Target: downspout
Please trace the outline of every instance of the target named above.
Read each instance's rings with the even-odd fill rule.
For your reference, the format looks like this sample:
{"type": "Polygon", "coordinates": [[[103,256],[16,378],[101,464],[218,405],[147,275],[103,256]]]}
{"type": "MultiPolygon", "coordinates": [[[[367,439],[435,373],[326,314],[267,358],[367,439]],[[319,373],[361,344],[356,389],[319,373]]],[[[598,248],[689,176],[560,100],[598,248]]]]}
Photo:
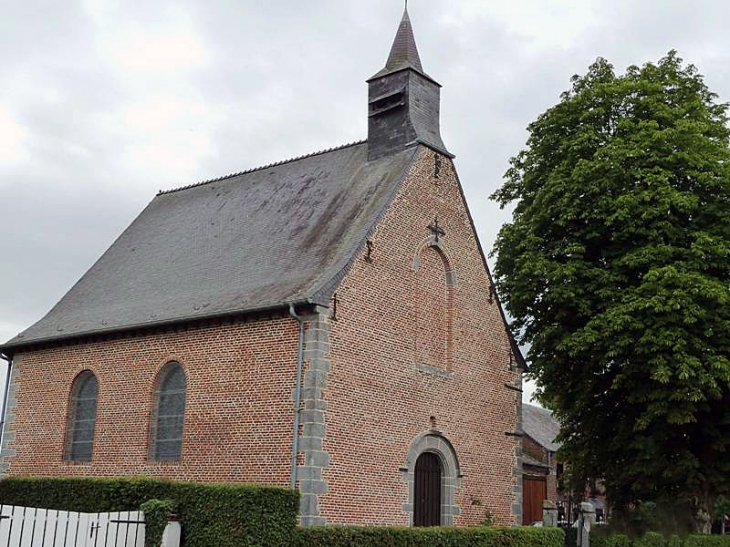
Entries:
{"type": "Polygon", "coordinates": [[[299,433],[301,408],[301,389],[302,385],[301,378],[303,361],[304,341],[304,321],[302,317],[296,314],[294,305],[290,303],[289,310],[290,315],[299,323],[298,352],[295,383],[294,404],[293,435],[291,463],[291,471],[290,486],[293,491],[296,487],[297,473],[297,457],[299,449],[299,433]]]}
{"type": "Polygon", "coordinates": [[[2,442],[4,438],[5,422],[11,375],[13,363],[12,357],[0,353],[0,358],[7,361],[7,370],[5,383],[2,402],[2,413],[0,416],[0,449],[2,446],[2,442]]]}

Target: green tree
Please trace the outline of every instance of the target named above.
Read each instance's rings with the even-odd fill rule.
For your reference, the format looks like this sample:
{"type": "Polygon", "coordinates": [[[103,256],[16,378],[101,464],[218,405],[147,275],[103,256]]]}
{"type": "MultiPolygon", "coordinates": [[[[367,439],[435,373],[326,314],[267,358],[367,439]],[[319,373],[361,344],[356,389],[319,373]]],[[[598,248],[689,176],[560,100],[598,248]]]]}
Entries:
{"type": "Polygon", "coordinates": [[[706,530],[716,497],[730,493],[730,161],[727,105],[719,104],[695,69],[671,52],[656,64],[629,67],[624,75],[617,75],[607,61],[599,58],[584,76],[573,76],[571,89],[562,94],[560,101],[531,124],[526,148],[513,158],[502,187],[492,196],[503,207],[514,204],[513,221],[503,226],[495,243],[497,285],[522,342],[530,345],[528,355],[540,400],[554,411],[562,424],[563,454],[580,479],[603,478],[612,502],[623,507],[640,500],[682,500],[699,530],[706,530]]]}

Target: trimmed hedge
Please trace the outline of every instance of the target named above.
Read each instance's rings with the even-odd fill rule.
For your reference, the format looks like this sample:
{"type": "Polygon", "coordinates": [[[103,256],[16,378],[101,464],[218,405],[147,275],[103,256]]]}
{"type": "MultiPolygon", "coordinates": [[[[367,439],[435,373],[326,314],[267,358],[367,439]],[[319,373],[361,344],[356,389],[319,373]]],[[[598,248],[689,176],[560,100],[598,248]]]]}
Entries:
{"type": "Polygon", "coordinates": [[[604,535],[595,533],[592,530],[590,538],[590,543],[591,547],[632,547],[632,543],[628,536],[621,534],[604,535]]]}
{"type": "Polygon", "coordinates": [[[682,547],[682,542],[680,538],[677,534],[674,534],[670,536],[670,537],[667,541],[667,547],[682,547]]]}
{"type": "Polygon", "coordinates": [[[483,527],[465,528],[443,527],[425,528],[329,526],[300,528],[297,531],[297,540],[292,547],[472,547],[564,547],[564,532],[557,528],[523,527],[483,527]]]}
{"type": "Polygon", "coordinates": [[[730,535],[726,535],[722,536],[718,535],[690,535],[683,540],[683,547],[730,547],[730,535]]]}
{"type": "Polygon", "coordinates": [[[182,541],[186,547],[290,547],[294,538],[299,501],[299,493],[281,488],[245,485],[183,483],[147,478],[119,478],[109,479],[12,477],[0,481],[0,503],[81,512],[101,512],[139,510],[143,503],[150,500],[172,500],[182,525],[182,541]]]}
{"type": "Polygon", "coordinates": [[[145,547],[156,547],[160,546],[170,516],[174,511],[175,503],[171,500],[160,500],[152,499],[141,504],[140,510],[144,512],[145,526],[145,547]]]}
{"type": "Polygon", "coordinates": [[[668,538],[664,538],[661,534],[654,532],[648,532],[643,537],[632,540],[625,535],[621,534],[614,534],[604,535],[600,533],[592,533],[590,539],[591,547],[730,547],[730,536],[706,535],[692,535],[688,536],[682,540],[677,535],[673,535],[668,538]]]}
{"type": "Polygon", "coordinates": [[[664,538],[661,533],[653,532],[648,532],[641,538],[633,540],[633,547],[665,547],[665,542],[664,538]]]}

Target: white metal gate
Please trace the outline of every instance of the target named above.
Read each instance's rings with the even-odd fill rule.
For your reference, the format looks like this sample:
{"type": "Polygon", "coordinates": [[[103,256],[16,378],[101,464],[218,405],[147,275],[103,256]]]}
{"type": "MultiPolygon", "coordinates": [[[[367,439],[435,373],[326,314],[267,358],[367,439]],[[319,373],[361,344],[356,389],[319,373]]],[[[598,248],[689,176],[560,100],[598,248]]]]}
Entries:
{"type": "Polygon", "coordinates": [[[102,513],[84,513],[60,511],[18,506],[0,505],[0,547],[144,547],[145,535],[144,513],[139,511],[102,513]]]}

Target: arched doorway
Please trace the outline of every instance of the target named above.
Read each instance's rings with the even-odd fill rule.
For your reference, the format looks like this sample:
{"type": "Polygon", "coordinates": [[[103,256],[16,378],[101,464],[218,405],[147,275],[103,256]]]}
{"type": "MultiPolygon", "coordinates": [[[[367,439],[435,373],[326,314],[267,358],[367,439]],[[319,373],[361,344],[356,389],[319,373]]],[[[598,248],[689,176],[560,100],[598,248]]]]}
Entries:
{"type": "Polygon", "coordinates": [[[440,460],[436,454],[429,452],[424,452],[418,457],[415,467],[414,498],[414,505],[413,522],[414,526],[441,526],[441,500],[442,468],[440,460]]]}
{"type": "Polygon", "coordinates": [[[456,517],[461,513],[457,501],[456,490],[460,488],[462,475],[455,450],[449,440],[438,431],[428,430],[418,435],[414,438],[408,451],[406,459],[400,470],[407,485],[408,498],[402,509],[408,514],[408,524],[415,526],[424,526],[435,525],[452,526],[456,517]],[[432,514],[438,515],[429,521],[425,521],[427,511],[423,510],[430,506],[432,514]],[[428,495],[427,483],[438,486],[432,486],[433,495],[428,495]]]}

